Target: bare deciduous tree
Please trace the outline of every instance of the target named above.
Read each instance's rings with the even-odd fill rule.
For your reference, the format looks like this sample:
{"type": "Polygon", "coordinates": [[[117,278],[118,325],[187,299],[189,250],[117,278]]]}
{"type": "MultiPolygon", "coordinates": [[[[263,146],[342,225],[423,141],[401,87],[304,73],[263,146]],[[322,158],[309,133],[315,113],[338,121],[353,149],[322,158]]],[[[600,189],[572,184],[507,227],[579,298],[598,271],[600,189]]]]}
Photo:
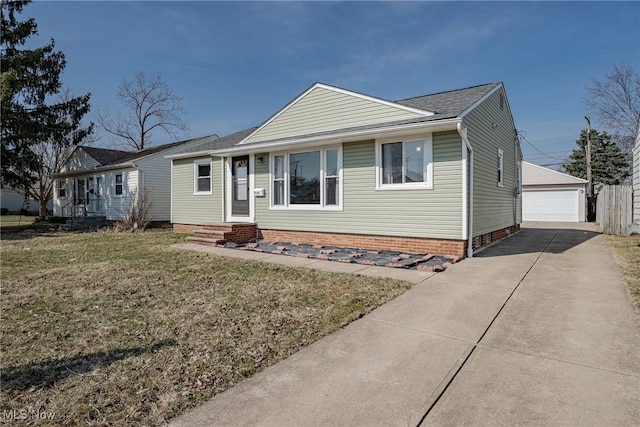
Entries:
{"type": "Polygon", "coordinates": [[[616,142],[624,152],[630,153],[635,139],[640,129],[640,74],[628,64],[615,65],[602,81],[594,79],[591,85],[586,88],[588,95],[584,100],[586,107],[597,115],[600,121],[615,137],[616,142]]]}
{"type": "Polygon", "coordinates": [[[152,137],[155,131],[162,130],[172,138],[177,139],[187,132],[187,127],[180,117],[184,112],[182,105],[182,99],[170,89],[159,73],[149,77],[143,72],[138,72],[132,81],[125,79],[119,89],[116,97],[123,103],[127,110],[127,114],[118,113],[114,115],[106,111],[98,112],[97,119],[106,132],[114,136],[124,145],[137,150],[148,148],[153,142],[152,137]]]}
{"type": "MultiPolygon", "coordinates": [[[[79,123],[82,116],[61,114],[56,123],[65,123],[62,127],[53,129],[47,140],[36,142],[31,146],[31,150],[37,161],[33,171],[35,179],[25,182],[25,193],[38,203],[39,210],[38,219],[44,219],[47,214],[47,204],[53,197],[54,180],[52,176],[60,171],[62,166],[76,146],[81,143],[87,145],[95,141],[93,131],[93,123],[83,127],[79,123]],[[71,127],[74,130],[68,131],[71,127]]],[[[66,103],[74,99],[70,90],[65,89],[59,98],[59,103],[66,103]]]]}

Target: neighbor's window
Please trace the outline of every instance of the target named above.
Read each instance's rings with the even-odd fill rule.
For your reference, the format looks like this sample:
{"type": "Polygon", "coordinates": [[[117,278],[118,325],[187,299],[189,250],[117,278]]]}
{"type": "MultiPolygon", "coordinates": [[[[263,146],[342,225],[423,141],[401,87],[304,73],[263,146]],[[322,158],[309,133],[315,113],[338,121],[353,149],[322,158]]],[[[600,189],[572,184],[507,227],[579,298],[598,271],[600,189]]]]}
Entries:
{"type": "Polygon", "coordinates": [[[292,153],[279,154],[272,157],[271,168],[271,204],[275,207],[311,206],[320,208],[327,207],[338,207],[340,203],[340,176],[341,170],[340,151],[337,147],[326,149],[292,153]]]}
{"type": "Polygon", "coordinates": [[[198,162],[194,163],[195,171],[195,193],[211,194],[211,161],[205,162],[198,162]]]}
{"type": "Polygon", "coordinates": [[[379,152],[378,154],[380,175],[378,181],[381,187],[392,187],[431,186],[431,159],[432,155],[431,151],[432,147],[430,139],[420,139],[420,140],[389,142],[379,144],[379,152]]]}
{"type": "Polygon", "coordinates": [[[59,180],[58,183],[58,197],[61,198],[66,198],[66,182],[62,180],[59,180]]]}
{"type": "Polygon", "coordinates": [[[497,163],[498,163],[497,168],[498,179],[497,182],[498,186],[503,187],[504,183],[504,154],[503,150],[499,149],[498,148],[497,163]]]}
{"type": "Polygon", "coordinates": [[[115,187],[114,189],[115,195],[122,195],[123,193],[123,174],[116,174],[115,177],[115,187]]]}

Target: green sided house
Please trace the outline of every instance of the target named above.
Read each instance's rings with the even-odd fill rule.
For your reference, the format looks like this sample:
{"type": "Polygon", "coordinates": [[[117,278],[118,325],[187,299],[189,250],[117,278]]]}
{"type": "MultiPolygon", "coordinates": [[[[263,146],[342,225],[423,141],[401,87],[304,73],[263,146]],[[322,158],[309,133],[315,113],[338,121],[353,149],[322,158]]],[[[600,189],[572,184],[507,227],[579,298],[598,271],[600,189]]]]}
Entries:
{"type": "Polygon", "coordinates": [[[511,112],[503,84],[495,83],[395,101],[390,101],[323,84],[316,83],[259,126],[203,143],[164,157],[171,159],[171,221],[178,232],[196,232],[195,240],[209,245],[226,240],[242,243],[256,237],[271,240],[332,245],[368,249],[385,249],[472,257],[474,250],[518,230],[521,219],[521,153],[511,112]]]}

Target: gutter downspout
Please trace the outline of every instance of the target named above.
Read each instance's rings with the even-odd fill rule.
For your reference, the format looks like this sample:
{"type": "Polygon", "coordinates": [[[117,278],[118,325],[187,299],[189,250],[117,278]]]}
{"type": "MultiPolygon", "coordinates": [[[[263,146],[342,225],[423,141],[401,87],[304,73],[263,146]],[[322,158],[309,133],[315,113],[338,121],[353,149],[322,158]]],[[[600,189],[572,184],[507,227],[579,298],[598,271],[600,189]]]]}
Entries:
{"type": "Polygon", "coordinates": [[[472,246],[473,240],[473,211],[474,201],[473,197],[474,191],[474,151],[467,137],[467,128],[462,126],[460,121],[457,125],[457,130],[466,146],[469,153],[469,211],[467,219],[468,221],[468,239],[467,258],[473,258],[473,250],[472,246]]]}

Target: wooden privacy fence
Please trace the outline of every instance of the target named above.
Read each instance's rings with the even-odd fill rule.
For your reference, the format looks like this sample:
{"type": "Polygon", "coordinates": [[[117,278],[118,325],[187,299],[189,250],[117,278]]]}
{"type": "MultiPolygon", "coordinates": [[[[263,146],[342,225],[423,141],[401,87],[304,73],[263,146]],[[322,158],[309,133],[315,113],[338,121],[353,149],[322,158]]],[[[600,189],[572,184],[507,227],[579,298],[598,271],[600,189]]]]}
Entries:
{"type": "Polygon", "coordinates": [[[601,231],[605,234],[629,235],[632,222],[633,188],[629,185],[604,185],[602,189],[597,195],[596,208],[596,220],[599,224],[601,231]]]}

